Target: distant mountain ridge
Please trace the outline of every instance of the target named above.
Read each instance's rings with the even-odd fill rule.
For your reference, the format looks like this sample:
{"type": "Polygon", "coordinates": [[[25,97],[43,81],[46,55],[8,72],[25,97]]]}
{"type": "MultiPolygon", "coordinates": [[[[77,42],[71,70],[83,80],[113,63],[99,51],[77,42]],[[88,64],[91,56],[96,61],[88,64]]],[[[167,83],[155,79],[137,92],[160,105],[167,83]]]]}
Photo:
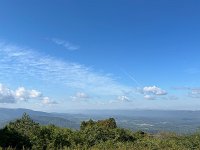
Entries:
{"type": "Polygon", "coordinates": [[[40,111],[36,111],[28,109],[24,109],[20,108],[18,109],[0,108],[0,127],[2,127],[7,123],[11,121],[21,117],[24,113],[27,113],[34,121],[39,123],[43,125],[53,124],[62,127],[75,128],[79,128],[79,123],[75,122],[72,115],[68,115],[66,114],[65,116],[61,115],[60,116],[57,114],[44,112],[40,111]],[[66,119],[69,118],[70,120],[66,119]]]}
{"type": "Polygon", "coordinates": [[[109,118],[115,118],[117,123],[119,127],[126,128],[133,130],[141,130],[147,132],[151,132],[151,133],[163,131],[170,131],[180,133],[189,133],[194,132],[198,129],[200,129],[200,111],[175,110],[79,110],[68,113],[49,113],[40,111],[36,111],[28,109],[24,109],[20,108],[18,109],[0,108],[0,127],[2,127],[11,121],[21,117],[23,113],[27,113],[34,121],[39,123],[43,125],[53,124],[57,126],[71,128],[75,129],[79,129],[81,122],[91,119],[95,120],[99,120],[109,118]]]}

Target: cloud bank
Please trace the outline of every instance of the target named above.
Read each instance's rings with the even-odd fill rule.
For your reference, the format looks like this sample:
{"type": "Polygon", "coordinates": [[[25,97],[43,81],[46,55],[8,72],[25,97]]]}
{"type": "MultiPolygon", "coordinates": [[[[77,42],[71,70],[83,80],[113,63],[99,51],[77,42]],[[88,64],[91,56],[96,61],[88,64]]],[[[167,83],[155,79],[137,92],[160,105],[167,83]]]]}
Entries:
{"type": "Polygon", "coordinates": [[[2,84],[0,82],[0,103],[16,103],[22,101],[26,101],[27,103],[27,101],[36,99],[37,100],[42,100],[42,103],[47,104],[54,104],[57,102],[53,101],[52,101],[48,98],[50,97],[43,97],[42,93],[36,90],[28,90],[23,87],[20,87],[15,90],[12,90],[8,88],[2,84]]]}

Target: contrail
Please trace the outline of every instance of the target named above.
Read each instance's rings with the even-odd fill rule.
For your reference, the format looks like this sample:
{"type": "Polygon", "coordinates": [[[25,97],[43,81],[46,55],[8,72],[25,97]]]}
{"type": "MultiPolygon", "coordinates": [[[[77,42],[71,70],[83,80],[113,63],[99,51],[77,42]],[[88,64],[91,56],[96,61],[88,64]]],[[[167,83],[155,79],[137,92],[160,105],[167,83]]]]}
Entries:
{"type": "Polygon", "coordinates": [[[137,86],[141,87],[141,84],[129,73],[123,69],[120,70],[125,74],[133,81],[137,84],[137,86]]]}

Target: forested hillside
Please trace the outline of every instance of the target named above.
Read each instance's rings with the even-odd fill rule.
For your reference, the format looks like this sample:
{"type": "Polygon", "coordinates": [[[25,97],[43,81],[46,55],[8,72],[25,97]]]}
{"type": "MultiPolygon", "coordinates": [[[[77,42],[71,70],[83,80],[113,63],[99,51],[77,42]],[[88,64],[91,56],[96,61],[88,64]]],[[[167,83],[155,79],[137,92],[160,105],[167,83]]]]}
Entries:
{"type": "Polygon", "coordinates": [[[98,150],[105,149],[114,149],[123,150],[127,149],[140,150],[175,149],[185,150],[192,149],[200,149],[200,133],[197,132],[193,134],[187,135],[178,135],[174,133],[170,133],[148,134],[141,131],[133,132],[129,130],[118,128],[114,118],[110,118],[105,120],[101,120],[95,121],[94,120],[84,121],[81,123],[80,130],[74,130],[66,128],[57,127],[54,125],[43,126],[35,122],[25,113],[22,118],[8,124],[2,129],[0,131],[0,145],[1,149],[14,149],[18,150],[23,149],[44,150],[53,149],[77,149],[75,150],[88,149],[98,150]]]}

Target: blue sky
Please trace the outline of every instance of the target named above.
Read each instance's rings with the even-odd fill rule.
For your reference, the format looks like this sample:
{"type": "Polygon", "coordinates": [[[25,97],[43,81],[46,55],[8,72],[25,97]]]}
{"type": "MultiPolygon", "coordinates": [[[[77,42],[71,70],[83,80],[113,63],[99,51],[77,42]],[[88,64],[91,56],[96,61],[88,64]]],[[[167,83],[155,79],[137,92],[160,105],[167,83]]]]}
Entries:
{"type": "Polygon", "coordinates": [[[13,1],[9,0],[1,0],[0,6],[0,107],[28,108],[38,110],[49,111],[66,112],[70,109],[185,109],[196,110],[200,108],[200,63],[199,59],[200,53],[200,1],[178,0],[174,1],[168,0],[159,1],[137,0],[64,0],[57,1],[49,0],[36,0],[32,1],[20,0],[13,1]]]}

